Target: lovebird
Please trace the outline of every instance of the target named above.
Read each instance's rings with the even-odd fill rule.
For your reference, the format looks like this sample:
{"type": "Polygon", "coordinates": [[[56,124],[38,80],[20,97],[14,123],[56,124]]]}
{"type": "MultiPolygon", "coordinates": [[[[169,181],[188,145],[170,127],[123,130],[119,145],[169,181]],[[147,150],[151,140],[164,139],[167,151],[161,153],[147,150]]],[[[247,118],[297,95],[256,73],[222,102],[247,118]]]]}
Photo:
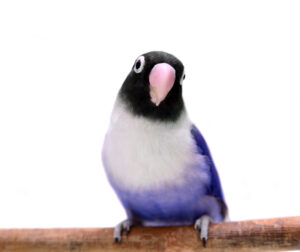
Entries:
{"type": "Polygon", "coordinates": [[[112,113],[110,123],[105,137],[102,154],[103,165],[110,183],[116,193],[126,212],[127,218],[115,227],[114,234],[114,242],[121,242],[122,233],[128,233],[131,227],[137,225],[154,226],[193,225],[204,246],[206,245],[209,223],[223,221],[227,215],[227,209],[218,173],[205,140],[200,132],[190,119],[187,113],[182,94],[182,87],[185,76],[184,66],[180,60],[171,54],[160,51],[152,51],[139,56],[135,61],[117,96],[112,113]]]}

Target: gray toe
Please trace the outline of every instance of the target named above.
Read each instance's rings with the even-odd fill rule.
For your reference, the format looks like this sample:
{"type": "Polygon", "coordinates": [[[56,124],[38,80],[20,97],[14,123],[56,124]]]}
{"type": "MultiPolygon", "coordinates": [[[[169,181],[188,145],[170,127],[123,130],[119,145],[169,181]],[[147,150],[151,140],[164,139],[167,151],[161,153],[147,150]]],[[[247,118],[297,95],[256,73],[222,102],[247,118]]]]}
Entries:
{"type": "Polygon", "coordinates": [[[206,248],[206,242],[208,238],[208,228],[211,221],[211,219],[208,215],[204,215],[197,219],[194,226],[198,236],[200,233],[200,238],[202,242],[204,248],[205,246],[206,248]]]}

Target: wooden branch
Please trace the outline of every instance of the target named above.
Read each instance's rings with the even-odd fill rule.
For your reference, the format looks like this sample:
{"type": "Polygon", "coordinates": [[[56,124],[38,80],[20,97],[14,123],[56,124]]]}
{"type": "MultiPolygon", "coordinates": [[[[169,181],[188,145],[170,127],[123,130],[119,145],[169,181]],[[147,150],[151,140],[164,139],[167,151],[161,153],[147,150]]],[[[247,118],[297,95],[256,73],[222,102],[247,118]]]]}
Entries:
{"type": "Polygon", "coordinates": [[[128,251],[132,252],[137,251],[163,251],[167,252],[180,251],[204,251],[208,252],[213,251],[228,251],[289,250],[300,249],[300,217],[284,218],[231,222],[212,224],[209,229],[207,247],[203,249],[200,239],[196,237],[193,227],[134,227],[128,237],[123,237],[121,244],[115,244],[112,237],[113,233],[113,228],[77,228],[41,229],[0,229],[0,251],[27,252],[82,251],[92,252],[101,251],[128,251]]]}

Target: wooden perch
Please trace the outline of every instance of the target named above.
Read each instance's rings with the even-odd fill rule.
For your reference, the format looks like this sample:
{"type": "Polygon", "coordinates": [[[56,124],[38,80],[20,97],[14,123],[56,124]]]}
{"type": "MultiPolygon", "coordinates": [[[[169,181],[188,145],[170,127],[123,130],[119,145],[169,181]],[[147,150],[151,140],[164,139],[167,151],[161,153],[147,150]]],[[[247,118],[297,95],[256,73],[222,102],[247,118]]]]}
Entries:
{"type": "Polygon", "coordinates": [[[0,229],[0,251],[26,252],[83,251],[91,252],[102,251],[128,251],[132,252],[137,251],[186,251],[190,252],[195,251],[249,251],[268,250],[272,251],[279,250],[291,250],[300,249],[300,217],[284,218],[231,222],[212,224],[209,229],[207,247],[203,248],[200,239],[197,238],[193,227],[134,227],[127,238],[125,236],[120,244],[115,244],[112,237],[113,233],[113,228],[69,228],[47,229],[0,229]]]}

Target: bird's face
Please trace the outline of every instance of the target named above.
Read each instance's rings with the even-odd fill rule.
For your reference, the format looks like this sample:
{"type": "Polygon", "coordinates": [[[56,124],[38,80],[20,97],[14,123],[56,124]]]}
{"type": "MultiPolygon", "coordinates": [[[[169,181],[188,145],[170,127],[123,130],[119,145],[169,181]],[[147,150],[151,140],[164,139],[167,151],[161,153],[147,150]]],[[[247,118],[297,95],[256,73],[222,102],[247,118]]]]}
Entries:
{"type": "Polygon", "coordinates": [[[128,106],[128,107],[134,114],[146,117],[153,120],[170,121],[176,120],[184,109],[184,105],[182,97],[182,83],[185,77],[183,64],[178,59],[172,55],[164,52],[154,51],[139,56],[135,61],[131,71],[123,84],[119,94],[128,106]]]}

